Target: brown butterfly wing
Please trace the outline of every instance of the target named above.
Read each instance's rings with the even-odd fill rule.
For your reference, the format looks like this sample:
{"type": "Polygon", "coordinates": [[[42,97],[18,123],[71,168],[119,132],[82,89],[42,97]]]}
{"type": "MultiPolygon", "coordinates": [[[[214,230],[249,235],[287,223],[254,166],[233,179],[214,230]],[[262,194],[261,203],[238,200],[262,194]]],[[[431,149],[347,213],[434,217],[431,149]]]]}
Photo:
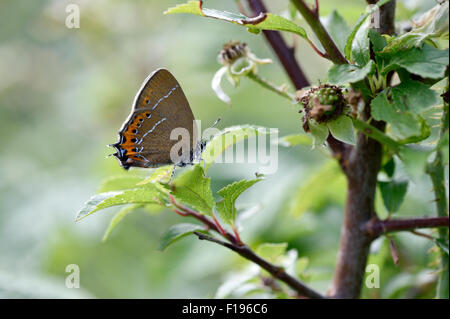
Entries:
{"type": "Polygon", "coordinates": [[[195,128],[194,117],[187,100],[179,84],[172,74],[167,69],[158,69],[147,77],[135,98],[132,112],[123,125],[119,133],[119,142],[113,145],[117,150],[116,156],[123,167],[127,169],[132,166],[141,167],[156,167],[171,164],[170,151],[173,145],[179,141],[170,139],[170,134],[174,128],[186,128],[190,134],[190,151],[192,152],[197,142],[193,133],[195,128]]]}

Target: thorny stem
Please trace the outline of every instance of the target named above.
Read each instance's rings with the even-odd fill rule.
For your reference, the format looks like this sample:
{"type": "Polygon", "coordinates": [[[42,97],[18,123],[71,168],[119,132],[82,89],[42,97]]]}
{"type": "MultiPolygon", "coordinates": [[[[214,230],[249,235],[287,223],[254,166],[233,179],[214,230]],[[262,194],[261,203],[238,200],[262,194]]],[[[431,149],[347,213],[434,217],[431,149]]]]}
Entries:
{"type": "Polygon", "coordinates": [[[200,221],[209,229],[218,233],[228,240],[228,242],[197,232],[194,232],[200,240],[207,240],[228,248],[236,252],[243,257],[253,262],[270,273],[271,275],[285,283],[291,288],[295,290],[299,295],[309,298],[323,298],[325,297],[307,286],[298,279],[291,276],[281,267],[272,264],[255,253],[246,245],[241,240],[235,228],[233,227],[234,235],[223,229],[215,217],[212,220],[208,217],[178,203],[176,201],[172,195],[170,195],[170,200],[173,206],[177,208],[173,210],[180,210],[183,212],[182,216],[190,216],[200,221]]]}
{"type": "MultiPolygon", "coordinates": [[[[445,176],[442,151],[439,148],[436,152],[434,161],[427,165],[427,172],[431,179],[436,200],[436,204],[437,216],[444,217],[448,216],[448,205],[447,192],[444,180],[445,180],[445,176]]],[[[441,267],[442,271],[439,278],[437,292],[437,298],[448,299],[449,297],[448,291],[449,279],[449,259],[441,249],[441,267]]],[[[444,95],[443,111],[441,123],[440,139],[442,139],[445,134],[448,130],[449,124],[449,113],[448,92],[449,88],[448,83],[444,95]],[[447,93],[447,99],[445,96],[447,93]]],[[[448,241],[448,229],[439,229],[439,238],[444,241],[448,241]]]]}

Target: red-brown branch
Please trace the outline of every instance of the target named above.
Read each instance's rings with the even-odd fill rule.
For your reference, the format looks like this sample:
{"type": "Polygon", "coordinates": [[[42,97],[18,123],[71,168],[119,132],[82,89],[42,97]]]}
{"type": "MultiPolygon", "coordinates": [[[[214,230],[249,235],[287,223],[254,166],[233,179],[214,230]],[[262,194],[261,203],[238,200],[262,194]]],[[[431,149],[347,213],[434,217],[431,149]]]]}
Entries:
{"type": "Polygon", "coordinates": [[[325,297],[320,294],[307,286],[302,282],[296,278],[288,274],[284,269],[284,268],[273,264],[262,258],[256,254],[246,245],[235,245],[204,234],[199,232],[194,232],[200,240],[206,240],[218,244],[231,250],[237,253],[246,259],[251,261],[267,271],[275,278],[276,278],[283,282],[293,289],[301,296],[314,299],[321,299],[325,297]]]}
{"type": "Polygon", "coordinates": [[[230,233],[221,227],[219,223],[216,219],[212,219],[178,203],[176,201],[172,195],[170,195],[170,201],[174,207],[172,209],[178,214],[182,216],[190,216],[202,222],[208,229],[212,230],[221,235],[229,241],[227,242],[207,235],[199,232],[194,232],[200,240],[205,240],[216,243],[234,251],[243,257],[264,269],[274,277],[282,281],[295,291],[300,296],[317,299],[325,297],[315,291],[296,278],[288,274],[284,269],[285,268],[273,264],[259,256],[240,240],[236,230],[233,228],[235,235],[230,233]]]}
{"type": "Polygon", "coordinates": [[[374,219],[368,222],[366,226],[366,232],[371,236],[375,238],[383,234],[394,232],[403,231],[407,231],[416,229],[427,228],[438,228],[442,227],[449,228],[449,217],[431,217],[429,218],[422,218],[400,219],[390,219],[384,220],[374,219]]]}

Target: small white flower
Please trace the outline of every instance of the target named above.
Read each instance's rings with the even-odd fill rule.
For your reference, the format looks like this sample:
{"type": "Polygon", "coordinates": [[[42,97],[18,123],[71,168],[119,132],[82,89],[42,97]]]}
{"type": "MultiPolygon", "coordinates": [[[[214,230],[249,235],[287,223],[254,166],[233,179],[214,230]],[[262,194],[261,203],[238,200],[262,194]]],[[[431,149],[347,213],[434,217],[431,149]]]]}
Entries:
{"type": "Polygon", "coordinates": [[[231,106],[231,100],[221,88],[221,83],[222,77],[226,74],[227,78],[231,84],[235,87],[239,84],[240,77],[245,76],[251,73],[257,74],[257,65],[272,63],[272,60],[268,59],[261,59],[255,56],[248,48],[247,44],[236,41],[232,41],[224,45],[218,56],[218,62],[224,66],[218,70],[214,76],[212,82],[212,88],[220,99],[231,106]]]}

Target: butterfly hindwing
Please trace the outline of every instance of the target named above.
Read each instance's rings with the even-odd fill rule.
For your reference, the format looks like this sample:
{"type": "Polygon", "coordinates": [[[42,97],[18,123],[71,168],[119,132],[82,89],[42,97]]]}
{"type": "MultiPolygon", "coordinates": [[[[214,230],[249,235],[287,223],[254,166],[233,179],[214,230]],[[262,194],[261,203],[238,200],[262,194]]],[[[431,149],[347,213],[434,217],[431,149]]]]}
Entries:
{"type": "Polygon", "coordinates": [[[177,140],[171,140],[171,132],[177,128],[189,133],[189,149],[191,154],[197,142],[194,133],[195,128],[194,117],[186,97],[179,84],[172,74],[167,69],[158,69],[146,79],[135,97],[132,112],[123,125],[119,133],[119,142],[113,145],[117,151],[115,155],[119,160],[122,166],[127,169],[132,166],[141,167],[156,167],[171,164],[170,151],[177,140]]]}

